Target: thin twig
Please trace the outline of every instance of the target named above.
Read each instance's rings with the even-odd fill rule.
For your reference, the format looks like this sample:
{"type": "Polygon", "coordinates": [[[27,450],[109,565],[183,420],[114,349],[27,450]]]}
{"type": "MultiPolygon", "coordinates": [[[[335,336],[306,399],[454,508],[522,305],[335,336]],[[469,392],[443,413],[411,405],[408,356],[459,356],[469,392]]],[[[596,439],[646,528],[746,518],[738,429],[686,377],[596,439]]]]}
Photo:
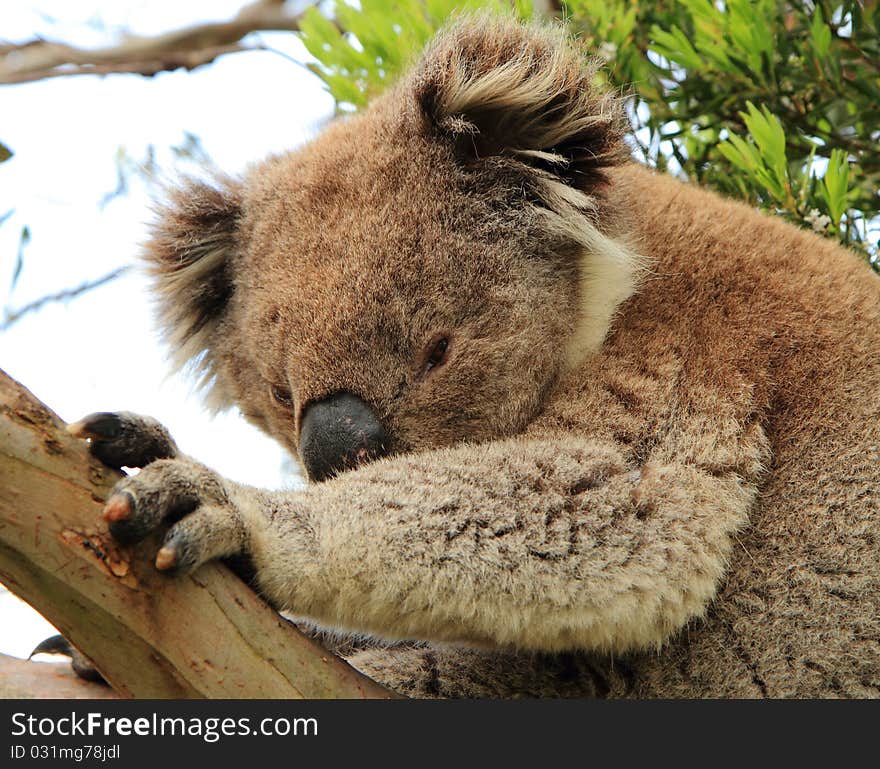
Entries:
{"type": "Polygon", "coordinates": [[[76,287],[62,290],[56,293],[44,296],[27,304],[16,310],[6,310],[3,322],[0,326],[0,332],[6,331],[24,316],[42,309],[45,305],[69,300],[112,281],[125,274],[131,269],[131,265],[125,265],[114,270],[95,280],[85,282],[76,287]]]}

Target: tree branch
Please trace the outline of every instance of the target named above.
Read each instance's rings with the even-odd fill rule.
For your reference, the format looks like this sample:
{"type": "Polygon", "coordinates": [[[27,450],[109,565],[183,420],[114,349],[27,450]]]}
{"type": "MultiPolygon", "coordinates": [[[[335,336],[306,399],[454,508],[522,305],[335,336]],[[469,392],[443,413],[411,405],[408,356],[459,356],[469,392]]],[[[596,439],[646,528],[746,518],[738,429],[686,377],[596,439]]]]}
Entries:
{"type": "Polygon", "coordinates": [[[229,21],[195,25],[156,36],[127,36],[117,45],[96,49],[83,49],[59,42],[37,39],[17,44],[0,44],[0,85],[35,81],[55,77],[91,74],[103,75],[121,73],[131,73],[151,76],[160,72],[184,68],[188,70],[210,63],[221,55],[260,48],[243,45],[242,40],[251,33],[263,31],[297,31],[302,14],[285,11],[283,2],[263,1],[247,6],[229,21]]]}
{"type": "Polygon", "coordinates": [[[126,265],[115,269],[97,279],[85,282],[75,287],[62,290],[52,294],[46,295],[15,310],[6,309],[0,328],[0,332],[6,331],[16,322],[26,315],[39,310],[48,304],[66,301],[113,281],[128,272],[130,267],[126,265]]]}
{"type": "Polygon", "coordinates": [[[154,568],[151,556],[159,540],[128,548],[114,542],[100,518],[101,504],[120,475],[91,458],[85,445],[66,434],[63,422],[20,385],[0,371],[0,582],[36,608],[90,659],[120,696],[167,698],[194,697],[251,698],[373,698],[394,696],[294,629],[225,567],[210,563],[189,577],[169,579],[154,568]]]}
{"type": "Polygon", "coordinates": [[[0,699],[19,699],[24,698],[47,699],[109,699],[118,697],[113,690],[98,683],[83,680],[77,676],[69,665],[26,661],[0,653],[0,699]]]}

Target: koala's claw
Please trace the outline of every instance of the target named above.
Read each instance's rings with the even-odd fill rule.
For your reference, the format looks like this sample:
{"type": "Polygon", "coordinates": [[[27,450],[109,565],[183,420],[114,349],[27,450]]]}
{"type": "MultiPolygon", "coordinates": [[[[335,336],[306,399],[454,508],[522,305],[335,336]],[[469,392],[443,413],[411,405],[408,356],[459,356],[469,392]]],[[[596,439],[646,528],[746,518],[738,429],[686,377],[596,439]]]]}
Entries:
{"type": "Polygon", "coordinates": [[[226,483],[217,474],[205,467],[189,460],[165,460],[151,463],[137,475],[124,478],[118,482],[106,503],[103,515],[114,538],[124,544],[133,544],[145,538],[163,523],[172,523],[155,558],[156,569],[169,573],[189,573],[208,560],[246,554],[246,530],[238,510],[229,497],[226,483]]]}
{"type": "Polygon", "coordinates": [[[126,412],[97,412],[67,426],[67,431],[76,437],[90,440],[90,452],[104,463],[117,469],[124,467],[143,467],[159,459],[169,459],[179,455],[178,448],[166,428],[153,418],[126,412]]]}
{"type": "Polygon", "coordinates": [[[70,658],[73,671],[81,679],[107,685],[105,680],[94,666],[90,659],[77,649],[63,635],[54,635],[39,643],[29,655],[29,659],[38,654],[45,654],[62,655],[70,658]]]}

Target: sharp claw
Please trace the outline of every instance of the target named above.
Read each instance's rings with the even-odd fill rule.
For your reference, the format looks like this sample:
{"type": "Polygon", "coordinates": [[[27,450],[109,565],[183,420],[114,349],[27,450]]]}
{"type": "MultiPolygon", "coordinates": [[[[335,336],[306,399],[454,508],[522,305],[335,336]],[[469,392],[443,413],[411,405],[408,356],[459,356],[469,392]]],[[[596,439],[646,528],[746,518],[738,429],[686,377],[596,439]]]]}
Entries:
{"type": "Polygon", "coordinates": [[[66,429],[68,433],[78,438],[90,438],[100,440],[112,440],[119,437],[122,432],[122,422],[119,416],[111,412],[103,412],[89,415],[78,421],[67,425],[66,429]]]}
{"type": "Polygon", "coordinates": [[[54,635],[41,642],[29,655],[29,659],[38,654],[59,654],[70,658],[72,667],[77,676],[85,680],[97,682],[106,684],[102,676],[95,668],[89,659],[77,649],[62,635],[54,635]]]}
{"type": "Polygon", "coordinates": [[[133,510],[133,500],[130,494],[122,492],[114,494],[110,497],[105,506],[103,513],[104,520],[108,522],[117,522],[126,520],[131,517],[133,510]]]}
{"type": "Polygon", "coordinates": [[[28,660],[38,654],[59,654],[73,658],[73,648],[69,641],[61,635],[54,635],[44,640],[37,645],[30,654],[28,660]]]}
{"type": "Polygon", "coordinates": [[[158,552],[156,556],[155,563],[156,568],[164,571],[172,568],[177,565],[178,559],[177,551],[173,548],[169,546],[163,546],[158,552]]]}

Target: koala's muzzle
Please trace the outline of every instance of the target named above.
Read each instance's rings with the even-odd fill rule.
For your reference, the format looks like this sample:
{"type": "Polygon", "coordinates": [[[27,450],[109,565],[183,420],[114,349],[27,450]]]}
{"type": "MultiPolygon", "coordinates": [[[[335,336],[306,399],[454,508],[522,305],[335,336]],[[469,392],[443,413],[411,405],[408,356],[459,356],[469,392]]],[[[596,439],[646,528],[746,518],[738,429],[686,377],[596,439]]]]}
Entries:
{"type": "Polygon", "coordinates": [[[390,443],[389,437],[371,408],[359,397],[351,393],[341,392],[307,405],[302,416],[300,436],[300,456],[310,478],[315,481],[322,481],[339,473],[385,455],[390,443]]]}

